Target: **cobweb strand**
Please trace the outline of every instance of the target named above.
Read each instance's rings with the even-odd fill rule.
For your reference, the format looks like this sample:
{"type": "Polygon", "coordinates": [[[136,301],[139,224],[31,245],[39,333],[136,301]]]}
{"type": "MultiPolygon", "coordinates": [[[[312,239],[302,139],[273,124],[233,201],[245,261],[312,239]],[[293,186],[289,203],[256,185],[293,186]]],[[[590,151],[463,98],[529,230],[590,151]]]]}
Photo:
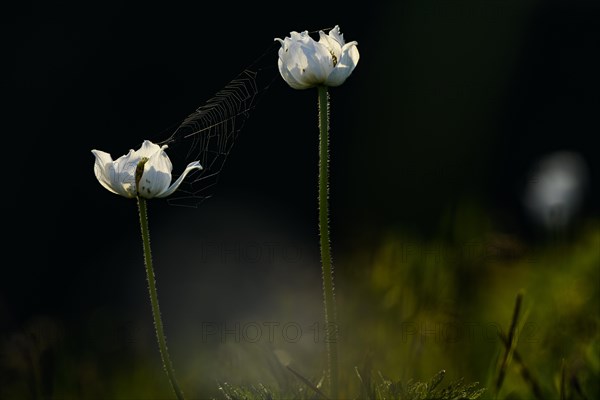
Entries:
{"type": "Polygon", "coordinates": [[[167,139],[160,143],[181,151],[184,163],[198,160],[204,169],[191,172],[178,190],[168,200],[169,204],[184,206],[196,207],[212,195],[214,187],[217,183],[226,161],[245,123],[261,98],[277,77],[277,70],[272,59],[265,60],[274,52],[274,46],[273,45],[252,64],[241,72],[213,97],[188,116],[167,139]],[[265,66],[261,65],[266,61],[270,62],[265,66]]]}

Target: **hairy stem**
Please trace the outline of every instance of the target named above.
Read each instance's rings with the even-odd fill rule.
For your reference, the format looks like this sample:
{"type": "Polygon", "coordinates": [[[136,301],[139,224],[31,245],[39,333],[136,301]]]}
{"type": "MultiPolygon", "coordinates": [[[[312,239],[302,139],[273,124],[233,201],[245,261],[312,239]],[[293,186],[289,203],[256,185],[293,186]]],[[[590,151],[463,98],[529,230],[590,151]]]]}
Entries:
{"type": "Polygon", "coordinates": [[[172,364],[169,355],[166,343],[160,311],[153,267],[148,226],[147,207],[145,198],[137,196],[142,238],[143,242],[144,256],[147,278],[152,309],[156,334],[163,365],[177,399],[183,400],[184,396],[176,380],[172,364]]]}
{"type": "Polygon", "coordinates": [[[338,399],[338,361],[336,308],[334,290],[332,258],[330,245],[328,199],[329,185],[329,99],[328,91],[326,86],[318,86],[319,120],[319,184],[319,220],[320,248],[322,268],[322,276],[324,296],[326,336],[326,342],[328,358],[328,378],[331,398],[338,399]]]}

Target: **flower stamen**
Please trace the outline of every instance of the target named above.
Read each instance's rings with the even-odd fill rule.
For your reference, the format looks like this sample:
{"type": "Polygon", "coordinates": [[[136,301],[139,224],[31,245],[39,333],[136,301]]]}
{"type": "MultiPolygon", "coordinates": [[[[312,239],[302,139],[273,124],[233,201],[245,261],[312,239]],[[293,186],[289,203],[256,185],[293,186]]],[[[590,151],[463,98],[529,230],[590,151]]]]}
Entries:
{"type": "Polygon", "coordinates": [[[136,188],[138,191],[138,195],[139,193],[140,181],[144,171],[144,166],[148,160],[148,158],[146,157],[142,157],[140,161],[138,162],[135,173],[135,178],[136,188]]]}
{"type": "Polygon", "coordinates": [[[338,62],[338,60],[336,56],[333,51],[330,50],[330,53],[332,57],[333,67],[335,67],[338,62]]]}

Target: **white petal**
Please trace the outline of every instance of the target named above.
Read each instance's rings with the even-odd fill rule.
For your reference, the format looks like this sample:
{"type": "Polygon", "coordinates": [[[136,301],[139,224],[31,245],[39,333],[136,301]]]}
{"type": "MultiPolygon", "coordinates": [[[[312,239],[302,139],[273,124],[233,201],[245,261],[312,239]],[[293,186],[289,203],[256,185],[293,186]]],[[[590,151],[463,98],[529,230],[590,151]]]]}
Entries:
{"type": "Polygon", "coordinates": [[[340,64],[351,66],[353,69],[357,64],[360,57],[357,47],[358,43],[355,41],[353,41],[348,43],[343,46],[340,60],[340,64]]]}
{"type": "Polygon", "coordinates": [[[119,194],[112,186],[111,177],[114,176],[114,169],[113,162],[112,158],[110,154],[99,150],[91,150],[95,157],[94,172],[96,177],[101,185],[108,190],[115,194],[119,194]]]}
{"type": "Polygon", "coordinates": [[[343,43],[338,41],[338,36],[334,35],[332,36],[331,31],[329,36],[322,31],[319,32],[320,38],[319,43],[326,47],[329,53],[334,55],[336,59],[336,63],[338,62],[341,56],[342,49],[343,43]]]}
{"type": "Polygon", "coordinates": [[[340,33],[340,29],[338,25],[335,26],[335,27],[331,29],[329,33],[329,37],[337,41],[340,45],[340,46],[344,46],[345,42],[343,36],[344,35],[340,33]]]}
{"type": "Polygon", "coordinates": [[[286,57],[282,58],[282,62],[286,67],[290,74],[294,79],[296,81],[301,84],[305,84],[304,79],[304,72],[308,66],[308,61],[305,55],[299,42],[290,43],[290,47],[286,57]]]}
{"type": "Polygon", "coordinates": [[[135,151],[135,156],[139,157],[140,158],[145,157],[149,159],[150,157],[156,153],[161,150],[161,147],[156,144],[155,144],[148,140],[144,140],[144,141],[139,150],[135,151]]]}
{"type": "Polygon", "coordinates": [[[281,47],[278,53],[281,58],[281,55],[282,51],[285,51],[287,47],[287,41],[290,39],[288,38],[283,39],[277,38],[275,38],[274,41],[278,41],[280,43],[281,47]]]}
{"type": "Polygon", "coordinates": [[[164,150],[165,146],[161,150],[153,154],[144,165],[144,170],[139,182],[139,186],[137,189],[138,194],[141,196],[149,199],[158,196],[167,190],[171,181],[171,177],[172,165],[167,155],[164,150]]]}
{"type": "Polygon", "coordinates": [[[122,196],[130,198],[134,196],[124,188],[122,183],[119,179],[119,175],[117,172],[115,167],[116,163],[108,153],[97,150],[92,150],[92,152],[96,158],[94,168],[95,175],[102,186],[111,192],[122,196]]]}
{"type": "Polygon", "coordinates": [[[306,86],[311,87],[319,85],[324,83],[333,68],[330,54],[325,46],[311,39],[310,41],[304,44],[297,43],[290,51],[293,60],[290,64],[294,67],[288,67],[291,74],[297,81],[306,86]]]}
{"type": "Polygon", "coordinates": [[[281,58],[283,65],[294,82],[304,87],[309,87],[313,84],[307,81],[304,74],[309,64],[301,42],[296,41],[290,43],[288,50],[281,58]]]}
{"type": "Polygon", "coordinates": [[[114,174],[111,178],[114,188],[121,194],[128,197],[134,198],[137,194],[135,187],[135,172],[140,159],[134,150],[130,150],[128,154],[120,157],[113,163],[114,167],[114,174]]]}
{"type": "Polygon", "coordinates": [[[333,69],[333,62],[331,54],[326,46],[320,43],[313,41],[311,48],[305,48],[305,51],[310,52],[307,56],[308,66],[305,73],[306,78],[304,79],[317,84],[323,84],[333,69]]]}
{"type": "Polygon", "coordinates": [[[181,184],[183,180],[188,174],[190,172],[193,170],[198,169],[202,169],[202,167],[198,161],[196,161],[189,164],[181,175],[167,190],[160,194],[155,197],[166,197],[170,195],[178,189],[178,188],[181,184]]]}
{"type": "Polygon", "coordinates": [[[288,84],[290,86],[295,89],[306,89],[311,87],[313,86],[303,84],[297,81],[287,68],[287,64],[284,64],[280,58],[278,61],[278,65],[280,73],[282,77],[288,84]]]}
{"type": "Polygon", "coordinates": [[[342,49],[342,53],[338,63],[329,76],[325,85],[332,87],[342,85],[355,68],[359,60],[359,53],[357,47],[357,42],[354,41],[346,44],[342,49]]]}
{"type": "Polygon", "coordinates": [[[276,38],[275,40],[280,42],[282,47],[280,48],[278,53],[279,57],[278,62],[278,66],[280,73],[282,77],[292,88],[297,89],[305,89],[311,86],[304,85],[300,82],[291,74],[289,68],[292,63],[292,58],[289,53],[289,49],[291,41],[291,39],[287,38],[284,40],[278,39],[276,38]]]}
{"type": "MultiPolygon", "coordinates": [[[[332,50],[330,51],[327,44],[320,43],[311,38],[307,31],[301,33],[295,32],[291,32],[291,37],[283,40],[279,39],[274,39],[280,42],[282,47],[279,50],[279,56],[278,65],[280,73],[285,81],[293,88],[298,89],[305,89],[325,83],[333,68],[332,50]]],[[[334,45],[339,47],[339,43],[334,45]]]]}
{"type": "Polygon", "coordinates": [[[310,36],[308,32],[306,30],[300,33],[293,31],[291,33],[291,38],[289,38],[293,41],[296,41],[306,43],[312,40],[313,40],[310,36]]]}

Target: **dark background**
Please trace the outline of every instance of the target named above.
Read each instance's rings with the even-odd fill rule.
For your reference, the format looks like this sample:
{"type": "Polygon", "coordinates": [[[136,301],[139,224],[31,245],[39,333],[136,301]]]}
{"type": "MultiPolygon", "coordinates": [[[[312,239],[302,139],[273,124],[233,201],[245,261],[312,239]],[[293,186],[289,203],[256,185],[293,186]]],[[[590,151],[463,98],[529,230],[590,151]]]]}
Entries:
{"type": "MultiPolygon", "coordinates": [[[[31,3],[3,15],[4,123],[5,184],[4,255],[0,285],[0,332],[9,335],[33,315],[50,315],[69,322],[99,309],[148,312],[135,203],[105,191],[94,178],[92,148],[108,151],[116,158],[145,139],[158,137],[208,99],[266,50],[276,66],[273,38],[287,36],[291,30],[319,30],[339,24],[347,40],[357,40],[361,58],[354,73],[343,86],[331,90],[331,201],[334,254],[369,245],[389,230],[404,230],[426,238],[439,233],[441,218],[464,200],[476,203],[487,212],[497,229],[532,239],[534,230],[522,212],[519,189],[533,161],[550,151],[568,149],[581,153],[588,163],[592,182],[581,216],[598,216],[598,137],[600,133],[600,5],[594,1],[402,1],[386,4],[294,3],[271,6],[217,2],[175,3],[31,3]]],[[[265,236],[302,243],[309,259],[319,260],[316,246],[317,140],[316,90],[294,91],[278,78],[249,118],[221,175],[213,197],[196,209],[173,207],[160,200],[150,202],[150,219],[160,284],[176,292],[188,279],[174,267],[166,270],[161,243],[181,239],[193,254],[195,243],[183,239],[190,234],[236,241],[265,236]]],[[[224,284],[228,293],[259,291],[262,271],[258,265],[255,270],[207,271],[195,293],[215,293],[224,284]]],[[[284,285],[294,280],[283,271],[271,278],[284,285]]],[[[175,174],[185,166],[174,165],[175,174]]]]}

